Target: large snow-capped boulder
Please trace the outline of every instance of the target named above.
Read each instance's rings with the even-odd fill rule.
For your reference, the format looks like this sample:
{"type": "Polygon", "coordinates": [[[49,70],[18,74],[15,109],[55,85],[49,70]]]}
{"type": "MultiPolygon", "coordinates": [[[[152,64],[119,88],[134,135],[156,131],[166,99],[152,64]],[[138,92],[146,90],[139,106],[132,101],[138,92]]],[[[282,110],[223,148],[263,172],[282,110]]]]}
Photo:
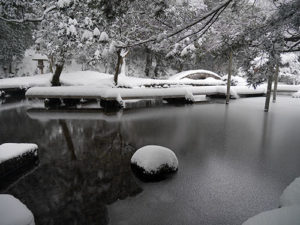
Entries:
{"type": "Polygon", "coordinates": [[[167,178],[171,174],[178,170],[178,160],[174,152],[169,149],[165,147],[153,145],[149,145],[141,148],[137,150],[134,154],[131,159],[131,165],[133,170],[138,177],[143,180],[148,181],[156,181],[161,180],[167,178]]]}
{"type": "MultiPolygon", "coordinates": [[[[300,177],[298,178],[297,178],[288,186],[287,187],[283,192],[280,198],[280,205],[283,206],[288,206],[299,205],[300,208],[300,177]]],[[[299,219],[299,223],[300,225],[300,221],[299,219]]]]}
{"type": "Polygon", "coordinates": [[[249,219],[241,225],[299,225],[300,223],[300,207],[298,206],[291,206],[289,207],[285,207],[264,212],[257,215],[249,219]]]}
{"type": "Polygon", "coordinates": [[[0,194],[0,224],[3,225],[35,225],[34,218],[34,217],[31,211],[20,201],[11,195],[5,194],[0,194]]]}

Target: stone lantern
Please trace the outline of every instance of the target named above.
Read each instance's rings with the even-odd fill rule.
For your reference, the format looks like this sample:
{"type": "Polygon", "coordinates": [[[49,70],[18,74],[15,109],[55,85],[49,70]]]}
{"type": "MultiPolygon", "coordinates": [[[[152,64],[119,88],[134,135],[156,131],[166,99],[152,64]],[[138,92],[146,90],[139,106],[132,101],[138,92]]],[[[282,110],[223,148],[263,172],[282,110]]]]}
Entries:
{"type": "Polygon", "coordinates": [[[44,61],[48,61],[48,57],[46,55],[40,54],[35,54],[32,60],[35,61],[39,62],[38,63],[38,65],[37,66],[40,71],[40,74],[43,74],[44,72],[44,61]]]}

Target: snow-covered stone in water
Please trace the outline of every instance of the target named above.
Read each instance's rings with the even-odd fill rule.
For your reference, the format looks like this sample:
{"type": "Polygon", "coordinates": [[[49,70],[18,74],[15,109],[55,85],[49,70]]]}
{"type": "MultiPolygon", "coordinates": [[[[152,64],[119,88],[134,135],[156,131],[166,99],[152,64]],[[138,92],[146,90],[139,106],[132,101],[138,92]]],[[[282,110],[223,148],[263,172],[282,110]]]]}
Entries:
{"type": "Polygon", "coordinates": [[[4,194],[0,194],[0,224],[3,225],[35,225],[34,218],[32,212],[20,201],[11,195],[4,194]]]}
{"type": "Polygon", "coordinates": [[[101,34],[99,29],[96,27],[93,32],[93,35],[96,37],[100,36],[100,34],[101,34]]]}
{"type": "Polygon", "coordinates": [[[38,147],[36,144],[18,143],[7,143],[0,145],[0,163],[9,160],[13,158],[22,156],[24,154],[28,153],[32,153],[37,154],[37,151],[38,147]]]}
{"type": "Polygon", "coordinates": [[[292,95],[293,98],[300,98],[300,91],[297,92],[292,95]]]}
{"type": "Polygon", "coordinates": [[[288,207],[285,207],[264,212],[257,215],[249,219],[242,224],[243,225],[299,225],[300,223],[300,206],[292,206],[288,207]]]}
{"type": "Polygon", "coordinates": [[[99,41],[102,42],[108,42],[109,41],[109,37],[107,33],[104,31],[103,31],[100,36],[99,41]]]}
{"type": "Polygon", "coordinates": [[[299,205],[300,207],[300,177],[298,177],[288,186],[287,187],[283,192],[283,193],[280,198],[280,206],[288,206],[299,205]]]}
{"type": "Polygon", "coordinates": [[[10,174],[18,171],[28,166],[35,165],[38,159],[38,146],[34,144],[23,144],[11,143],[8,143],[0,145],[0,179],[1,181],[1,177],[5,177],[10,174]]]}
{"type": "Polygon", "coordinates": [[[131,165],[133,170],[137,176],[143,180],[148,181],[158,181],[167,178],[171,174],[178,170],[178,161],[176,156],[174,152],[169,149],[165,147],[153,145],[149,145],[141,148],[137,150],[134,154],[131,159],[131,165]]]}

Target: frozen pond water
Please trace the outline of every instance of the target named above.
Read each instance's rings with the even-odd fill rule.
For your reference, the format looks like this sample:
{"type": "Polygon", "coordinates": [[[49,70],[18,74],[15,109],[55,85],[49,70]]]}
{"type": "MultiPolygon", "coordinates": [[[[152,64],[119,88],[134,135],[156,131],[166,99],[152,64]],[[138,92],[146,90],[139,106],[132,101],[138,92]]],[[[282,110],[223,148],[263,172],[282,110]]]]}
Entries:
{"type": "Polygon", "coordinates": [[[62,224],[161,225],[203,224],[208,225],[238,225],[253,215],[279,206],[279,198],[283,190],[291,181],[300,176],[300,101],[289,96],[281,96],[268,113],[263,112],[264,98],[252,98],[233,100],[228,107],[220,103],[179,106],[171,106],[130,110],[117,115],[107,116],[95,111],[73,113],[61,112],[26,112],[27,108],[21,104],[7,105],[0,105],[0,143],[9,142],[26,142],[39,144],[40,165],[23,178],[11,184],[10,181],[0,182],[1,192],[11,194],[18,198],[33,212],[37,224],[62,224]],[[149,144],[165,146],[173,150],[179,159],[179,172],[171,179],[157,183],[143,183],[136,179],[130,169],[130,159],[136,149],[149,144]]]}

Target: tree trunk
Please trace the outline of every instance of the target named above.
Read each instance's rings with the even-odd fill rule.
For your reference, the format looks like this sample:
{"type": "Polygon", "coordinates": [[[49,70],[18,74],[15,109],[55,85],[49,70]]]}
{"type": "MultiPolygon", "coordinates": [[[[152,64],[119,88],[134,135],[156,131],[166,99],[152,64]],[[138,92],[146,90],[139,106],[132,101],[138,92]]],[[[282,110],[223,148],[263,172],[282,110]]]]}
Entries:
{"type": "Polygon", "coordinates": [[[60,76],[63,69],[64,64],[57,64],[56,67],[55,71],[53,75],[52,80],[51,82],[52,86],[58,86],[62,85],[60,83],[60,76]]]}
{"type": "Polygon", "coordinates": [[[10,62],[9,65],[8,69],[8,73],[11,74],[12,72],[12,62],[10,62]]]}
{"type": "Polygon", "coordinates": [[[276,70],[274,79],[274,83],[273,98],[273,102],[276,102],[277,92],[278,81],[279,71],[279,66],[277,62],[276,66],[276,70]]]}
{"type": "Polygon", "coordinates": [[[122,61],[121,50],[120,48],[117,52],[118,56],[117,63],[114,76],[114,82],[117,87],[118,81],[118,77],[121,65],[122,65],[122,61]]]}
{"type": "Polygon", "coordinates": [[[273,79],[273,75],[270,75],[268,78],[267,94],[266,95],[265,107],[264,111],[267,112],[269,111],[270,100],[271,96],[272,83],[273,79]]]}
{"type": "Polygon", "coordinates": [[[146,48],[146,63],[145,70],[145,74],[148,78],[150,76],[150,72],[152,64],[152,57],[151,52],[149,48],[146,48]]]}
{"type": "Polygon", "coordinates": [[[226,102],[226,104],[229,104],[230,96],[231,79],[232,67],[232,51],[231,49],[229,55],[228,70],[227,86],[226,102]]]}
{"type": "Polygon", "coordinates": [[[53,64],[54,60],[52,55],[51,55],[47,58],[49,58],[49,67],[50,73],[53,73],[53,64]]]}

